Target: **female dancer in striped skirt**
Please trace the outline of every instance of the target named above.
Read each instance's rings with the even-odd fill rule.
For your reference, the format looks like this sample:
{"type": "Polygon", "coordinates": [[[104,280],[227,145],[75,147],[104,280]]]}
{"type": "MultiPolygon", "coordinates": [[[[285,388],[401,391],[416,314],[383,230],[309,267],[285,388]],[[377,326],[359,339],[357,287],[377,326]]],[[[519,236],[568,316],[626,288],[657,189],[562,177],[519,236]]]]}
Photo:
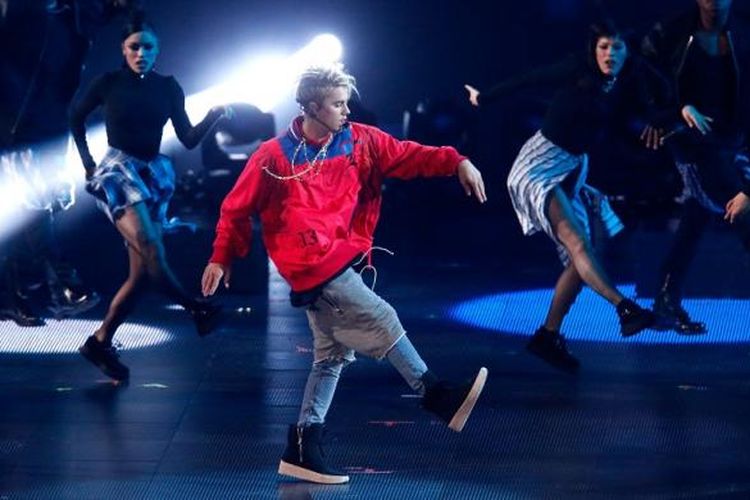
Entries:
{"type": "MultiPolygon", "coordinates": [[[[564,318],[585,283],[616,307],[623,337],[631,336],[652,325],[655,315],[623,296],[607,277],[594,252],[590,236],[591,223],[600,223],[608,235],[614,235],[624,227],[602,194],[586,184],[588,149],[613,126],[628,126],[635,110],[647,111],[654,104],[647,69],[643,64],[628,57],[626,44],[620,32],[607,22],[592,27],[591,37],[585,60],[571,57],[560,63],[508,81],[480,94],[478,90],[467,85],[470,101],[477,106],[528,84],[562,80],[567,83],[555,96],[545,116],[542,128],[524,144],[510,171],[507,183],[513,205],[525,235],[543,231],[556,243],[560,257],[565,267],[556,284],[553,298],[543,325],[535,333],[526,348],[533,353],[557,368],[573,373],[578,370],[579,361],[570,354],[560,330],[564,318]]],[[[641,137],[651,147],[655,141],[645,135],[641,137]]]]}

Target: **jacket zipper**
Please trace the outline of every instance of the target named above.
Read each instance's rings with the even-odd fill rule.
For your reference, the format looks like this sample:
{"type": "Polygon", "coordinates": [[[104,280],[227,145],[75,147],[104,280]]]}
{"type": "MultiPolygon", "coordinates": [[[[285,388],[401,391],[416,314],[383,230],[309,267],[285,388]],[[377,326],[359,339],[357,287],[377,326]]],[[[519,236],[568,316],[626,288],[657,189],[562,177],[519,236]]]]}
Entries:
{"type": "Polygon", "coordinates": [[[677,69],[675,86],[677,101],[679,102],[680,98],[679,91],[679,80],[687,58],[688,52],[694,40],[694,36],[691,34],[687,42],[677,69]]]}

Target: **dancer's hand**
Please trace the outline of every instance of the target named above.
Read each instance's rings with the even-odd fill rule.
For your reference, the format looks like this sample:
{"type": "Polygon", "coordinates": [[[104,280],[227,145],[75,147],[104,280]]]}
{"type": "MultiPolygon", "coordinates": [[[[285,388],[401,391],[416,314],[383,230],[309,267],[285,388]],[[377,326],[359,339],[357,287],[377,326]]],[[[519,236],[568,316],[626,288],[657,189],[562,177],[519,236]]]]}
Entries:
{"type": "Polygon", "coordinates": [[[220,118],[224,118],[230,120],[235,116],[235,112],[232,106],[228,105],[220,105],[222,106],[217,106],[212,109],[212,111],[221,112],[220,118]]]}
{"type": "Polygon", "coordinates": [[[469,96],[468,97],[470,102],[473,106],[478,107],[480,102],[478,100],[480,93],[476,88],[470,85],[466,84],[465,83],[464,87],[468,92],[469,96]]]}
{"type": "Polygon", "coordinates": [[[474,195],[481,204],[487,201],[487,197],[485,193],[485,189],[481,173],[469,160],[463,160],[458,166],[458,178],[468,197],[469,196],[474,195]]]}
{"type": "Polygon", "coordinates": [[[640,139],[644,144],[646,148],[656,150],[663,145],[663,140],[664,130],[655,127],[649,124],[645,126],[640,136],[640,139]]]}
{"type": "Polygon", "coordinates": [[[216,291],[223,277],[224,287],[228,289],[230,285],[231,269],[230,267],[217,263],[210,262],[206,267],[203,274],[201,284],[203,296],[206,297],[213,295],[216,291]]]}
{"type": "Polygon", "coordinates": [[[683,118],[689,127],[693,128],[697,128],[700,133],[704,135],[711,131],[711,124],[714,120],[712,118],[702,114],[692,105],[686,105],[682,108],[681,113],[683,118]]]}
{"type": "Polygon", "coordinates": [[[88,182],[93,177],[96,170],[97,165],[96,164],[93,160],[89,161],[84,161],[85,180],[88,182]]]}
{"type": "Polygon", "coordinates": [[[740,192],[727,203],[725,208],[726,210],[724,219],[731,223],[734,223],[736,219],[740,217],[750,209],[750,198],[744,192],[740,192]]]}

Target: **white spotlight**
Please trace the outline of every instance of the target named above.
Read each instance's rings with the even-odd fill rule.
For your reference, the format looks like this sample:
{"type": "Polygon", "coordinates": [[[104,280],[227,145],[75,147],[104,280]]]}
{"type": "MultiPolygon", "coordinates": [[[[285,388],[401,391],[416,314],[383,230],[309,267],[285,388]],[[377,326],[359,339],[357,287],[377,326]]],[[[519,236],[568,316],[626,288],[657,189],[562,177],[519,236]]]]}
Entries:
{"type": "Polygon", "coordinates": [[[308,66],[322,64],[329,64],[339,61],[343,52],[341,42],[333,34],[322,34],[317,36],[301,49],[288,56],[270,56],[255,58],[233,73],[220,84],[189,97],[186,101],[186,108],[191,119],[198,120],[214,105],[221,103],[244,102],[255,105],[264,112],[268,112],[285,100],[294,86],[297,76],[308,66]]]}
{"type": "MultiPolygon", "coordinates": [[[[62,321],[55,321],[49,320],[46,326],[33,328],[16,326],[11,320],[0,323],[0,353],[23,353],[30,354],[53,353],[69,353],[76,352],[85,339],[81,332],[91,332],[100,324],[99,320],[93,320],[73,318],[62,321]]],[[[149,325],[134,323],[124,323],[118,331],[117,340],[121,342],[124,350],[138,349],[161,344],[174,340],[174,335],[164,328],[149,325]]]]}
{"type": "Polygon", "coordinates": [[[338,61],[340,60],[343,52],[343,48],[339,39],[335,36],[331,34],[322,34],[315,37],[308,46],[312,53],[315,54],[314,58],[320,58],[319,62],[313,59],[311,62],[328,63],[338,61]]]}

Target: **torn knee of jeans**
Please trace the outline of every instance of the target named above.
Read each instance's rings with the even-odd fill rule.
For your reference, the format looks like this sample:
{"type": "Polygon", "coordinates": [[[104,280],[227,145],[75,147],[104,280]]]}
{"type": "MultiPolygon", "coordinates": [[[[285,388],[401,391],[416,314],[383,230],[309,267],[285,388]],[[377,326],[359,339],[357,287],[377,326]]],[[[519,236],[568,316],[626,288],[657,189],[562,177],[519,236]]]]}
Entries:
{"type": "Polygon", "coordinates": [[[336,356],[331,356],[314,361],[313,365],[324,365],[331,366],[342,365],[342,368],[347,366],[356,360],[353,355],[334,355],[336,356]]]}
{"type": "Polygon", "coordinates": [[[376,358],[378,360],[376,361],[381,361],[387,358],[388,354],[392,351],[401,340],[406,337],[406,331],[403,331],[398,337],[395,341],[393,341],[389,347],[383,351],[382,355],[376,358]]]}

